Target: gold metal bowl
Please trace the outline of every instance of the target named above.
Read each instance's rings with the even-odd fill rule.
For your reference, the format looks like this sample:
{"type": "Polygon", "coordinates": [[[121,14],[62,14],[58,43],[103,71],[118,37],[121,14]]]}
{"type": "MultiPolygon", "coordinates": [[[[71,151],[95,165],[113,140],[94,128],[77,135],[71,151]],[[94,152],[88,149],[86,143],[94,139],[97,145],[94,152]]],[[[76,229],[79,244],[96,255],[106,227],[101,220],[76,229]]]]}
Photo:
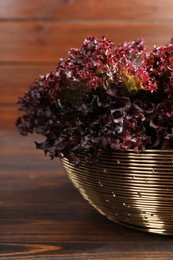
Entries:
{"type": "Polygon", "coordinates": [[[86,200],[102,214],[111,220],[122,224],[131,227],[145,231],[150,232],[169,235],[173,235],[173,150],[148,150],[142,153],[136,153],[130,150],[125,152],[115,152],[108,154],[104,154],[101,158],[101,162],[97,165],[87,165],[84,163],[77,167],[65,158],[62,159],[62,163],[66,170],[69,177],[75,186],[86,200]]]}

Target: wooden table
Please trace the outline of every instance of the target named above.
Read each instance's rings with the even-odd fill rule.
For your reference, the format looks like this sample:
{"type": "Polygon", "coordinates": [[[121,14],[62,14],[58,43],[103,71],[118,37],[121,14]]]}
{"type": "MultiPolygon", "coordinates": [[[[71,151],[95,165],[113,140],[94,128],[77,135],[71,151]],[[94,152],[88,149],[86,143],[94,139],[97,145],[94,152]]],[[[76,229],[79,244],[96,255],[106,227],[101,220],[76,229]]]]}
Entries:
{"type": "Polygon", "coordinates": [[[35,150],[33,142],[36,136],[31,136],[24,138],[14,131],[1,131],[0,134],[0,259],[8,260],[21,259],[25,260],[30,259],[97,259],[158,259],[173,259],[173,237],[149,234],[126,228],[111,222],[94,210],[87,202],[83,200],[78,192],[72,185],[62,167],[57,160],[50,161],[49,157],[44,157],[41,151],[35,150]]]}

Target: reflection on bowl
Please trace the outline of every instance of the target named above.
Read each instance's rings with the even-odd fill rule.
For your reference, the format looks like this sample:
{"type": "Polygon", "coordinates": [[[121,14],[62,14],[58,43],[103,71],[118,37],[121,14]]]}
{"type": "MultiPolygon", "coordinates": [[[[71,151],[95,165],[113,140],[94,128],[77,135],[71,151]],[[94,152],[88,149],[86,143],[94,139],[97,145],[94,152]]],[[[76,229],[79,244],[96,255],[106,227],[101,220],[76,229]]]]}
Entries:
{"type": "Polygon", "coordinates": [[[89,165],[82,163],[79,167],[71,163],[65,158],[61,160],[63,165],[66,170],[69,177],[75,186],[86,200],[102,214],[111,220],[125,225],[131,227],[145,231],[156,233],[173,235],[173,150],[147,150],[142,153],[136,153],[130,150],[125,152],[116,152],[105,154],[101,157],[100,163],[96,165],[89,165]]]}

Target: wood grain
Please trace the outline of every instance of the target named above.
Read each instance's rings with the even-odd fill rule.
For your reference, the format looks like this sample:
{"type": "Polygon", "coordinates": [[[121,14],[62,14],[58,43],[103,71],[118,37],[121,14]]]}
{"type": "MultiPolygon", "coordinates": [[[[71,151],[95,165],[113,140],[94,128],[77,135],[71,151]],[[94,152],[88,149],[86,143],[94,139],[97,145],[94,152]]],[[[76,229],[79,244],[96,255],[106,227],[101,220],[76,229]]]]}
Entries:
{"type": "Polygon", "coordinates": [[[169,19],[173,19],[173,1],[171,0],[147,0],[143,1],[139,0],[125,0],[121,1],[109,0],[90,0],[86,1],[80,0],[41,0],[37,1],[33,0],[0,0],[0,18],[5,20],[10,19],[65,19],[133,19],[131,20],[142,19],[146,20],[153,19],[163,19],[167,20],[169,19]]]}
{"type": "Polygon", "coordinates": [[[5,129],[15,129],[15,122],[18,116],[22,115],[21,114],[18,110],[18,108],[16,104],[10,104],[8,105],[0,104],[0,130],[5,129]]]}
{"type": "Polygon", "coordinates": [[[110,21],[94,22],[90,21],[78,23],[79,22],[45,22],[39,21],[41,22],[8,22],[0,23],[0,62],[39,62],[55,62],[61,57],[66,57],[70,47],[79,47],[87,35],[95,35],[99,37],[105,34],[112,40],[116,42],[117,44],[126,41],[142,37],[144,38],[149,49],[152,49],[154,44],[159,45],[167,43],[172,36],[172,23],[164,22],[166,23],[155,22],[151,23],[139,22],[134,22],[129,24],[129,22],[108,22],[110,21]]]}
{"type": "Polygon", "coordinates": [[[35,79],[40,75],[46,74],[47,73],[55,69],[56,65],[57,64],[51,65],[41,65],[43,64],[36,65],[38,64],[32,65],[23,65],[16,64],[18,65],[1,65],[0,68],[0,76],[1,84],[0,91],[1,89],[0,102],[1,106],[2,104],[7,105],[13,103],[14,105],[17,101],[17,98],[20,96],[24,95],[24,94],[35,79]]]}
{"type": "Polygon", "coordinates": [[[0,231],[0,258],[4,260],[20,259],[24,260],[33,259],[57,260],[73,259],[92,260],[97,259],[101,260],[110,259],[143,259],[173,259],[172,237],[143,233],[138,231],[123,227],[108,220],[95,211],[87,202],[83,200],[68,178],[58,160],[50,161],[49,157],[44,157],[42,152],[34,149],[33,142],[37,136],[33,135],[24,138],[12,131],[0,131],[0,231]]]}

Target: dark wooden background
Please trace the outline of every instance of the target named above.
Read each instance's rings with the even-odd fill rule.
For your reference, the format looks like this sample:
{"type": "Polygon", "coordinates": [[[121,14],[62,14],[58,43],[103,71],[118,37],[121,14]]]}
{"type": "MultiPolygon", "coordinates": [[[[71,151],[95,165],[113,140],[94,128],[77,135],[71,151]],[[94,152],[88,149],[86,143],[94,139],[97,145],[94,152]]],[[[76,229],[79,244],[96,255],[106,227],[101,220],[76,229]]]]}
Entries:
{"type": "Polygon", "coordinates": [[[70,47],[79,47],[84,39],[87,35],[94,35],[98,36],[107,35],[109,39],[113,40],[117,43],[128,40],[132,40],[143,36],[149,49],[155,44],[160,45],[167,43],[173,35],[173,0],[147,0],[143,1],[139,0],[61,0],[0,0],[0,98],[0,129],[14,128],[14,123],[17,113],[16,101],[18,96],[23,94],[29,84],[39,75],[51,71],[57,63],[60,57],[66,57],[68,51],[70,47]]]}
{"type": "Polygon", "coordinates": [[[54,69],[60,57],[66,57],[70,47],[79,47],[86,35],[94,35],[98,36],[107,35],[109,39],[118,43],[143,37],[149,50],[155,45],[161,45],[167,43],[173,36],[173,0],[42,0],[0,0],[0,259],[4,260],[33,259],[75,259],[91,260],[120,259],[156,259],[173,259],[173,238],[144,233],[126,228],[111,222],[99,214],[85,201],[81,197],[69,181],[61,165],[55,160],[51,162],[48,157],[44,158],[41,152],[34,149],[34,137],[22,138],[15,129],[15,119],[19,114],[16,103],[18,96],[22,95],[35,78],[54,69]]]}

